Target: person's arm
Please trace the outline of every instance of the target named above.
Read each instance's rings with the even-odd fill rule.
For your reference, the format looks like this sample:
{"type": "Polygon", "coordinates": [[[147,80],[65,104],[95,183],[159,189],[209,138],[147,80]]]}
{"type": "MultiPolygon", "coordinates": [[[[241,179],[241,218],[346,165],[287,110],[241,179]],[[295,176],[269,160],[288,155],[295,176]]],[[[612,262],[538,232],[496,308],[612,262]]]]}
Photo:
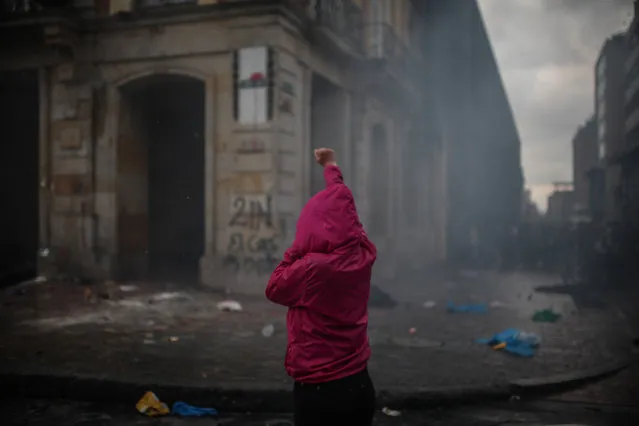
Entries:
{"type": "Polygon", "coordinates": [[[344,184],[343,176],[339,167],[335,163],[331,163],[324,166],[324,175],[325,183],[327,188],[333,185],[338,184],[344,184]]]}
{"type": "Polygon", "coordinates": [[[295,307],[301,305],[307,286],[306,281],[307,265],[305,260],[295,256],[290,248],[284,255],[284,258],[276,268],[270,278],[265,293],[267,299],[274,303],[288,307],[295,307]]]}

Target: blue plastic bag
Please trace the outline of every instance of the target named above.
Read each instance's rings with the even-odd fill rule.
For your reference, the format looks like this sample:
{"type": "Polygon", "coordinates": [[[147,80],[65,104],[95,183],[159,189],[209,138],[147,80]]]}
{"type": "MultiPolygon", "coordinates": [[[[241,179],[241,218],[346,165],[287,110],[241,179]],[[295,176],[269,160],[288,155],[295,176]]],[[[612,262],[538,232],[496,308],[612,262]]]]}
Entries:
{"type": "Polygon", "coordinates": [[[448,302],[447,306],[447,310],[452,313],[485,313],[489,310],[485,304],[469,305],[456,305],[452,302],[448,302]]]}
{"type": "Polygon", "coordinates": [[[206,408],[198,407],[187,404],[183,402],[178,401],[173,404],[171,413],[176,416],[183,417],[216,417],[218,414],[217,410],[210,408],[206,408]]]}
{"type": "Polygon", "coordinates": [[[532,357],[535,355],[538,344],[530,339],[522,340],[520,338],[521,332],[517,329],[508,329],[495,335],[489,339],[478,339],[477,343],[487,344],[492,347],[504,343],[506,346],[501,350],[523,357],[532,357]]]}

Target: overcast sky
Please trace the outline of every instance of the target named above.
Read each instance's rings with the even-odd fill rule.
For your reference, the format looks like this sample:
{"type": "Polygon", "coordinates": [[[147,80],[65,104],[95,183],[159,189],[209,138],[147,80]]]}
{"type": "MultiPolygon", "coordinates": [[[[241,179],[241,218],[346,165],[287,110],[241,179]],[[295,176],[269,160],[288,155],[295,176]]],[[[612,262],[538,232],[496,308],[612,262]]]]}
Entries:
{"type": "Polygon", "coordinates": [[[480,6],[515,116],[522,144],[522,159],[527,186],[532,190],[534,199],[542,210],[546,210],[546,198],[552,190],[552,181],[572,181],[571,141],[576,129],[594,112],[594,64],[605,39],[610,35],[625,28],[632,18],[632,0],[479,0],[480,6]]]}

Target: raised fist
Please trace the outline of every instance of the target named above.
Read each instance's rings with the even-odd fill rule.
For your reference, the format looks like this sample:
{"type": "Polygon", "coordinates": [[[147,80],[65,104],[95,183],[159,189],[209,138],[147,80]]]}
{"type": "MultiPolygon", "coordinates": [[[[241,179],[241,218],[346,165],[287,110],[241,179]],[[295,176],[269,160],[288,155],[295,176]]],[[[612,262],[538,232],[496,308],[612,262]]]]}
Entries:
{"type": "Polygon", "coordinates": [[[335,154],[334,150],[327,148],[320,148],[314,150],[314,154],[316,162],[323,167],[327,165],[332,165],[336,164],[335,159],[335,154]]]}

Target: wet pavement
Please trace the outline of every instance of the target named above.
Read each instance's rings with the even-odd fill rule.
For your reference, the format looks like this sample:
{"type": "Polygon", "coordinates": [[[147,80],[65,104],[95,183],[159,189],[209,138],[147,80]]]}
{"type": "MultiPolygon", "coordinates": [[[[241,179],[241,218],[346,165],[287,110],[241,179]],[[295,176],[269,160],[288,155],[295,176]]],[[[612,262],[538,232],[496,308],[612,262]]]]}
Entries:
{"type": "MultiPolygon", "coordinates": [[[[389,417],[378,411],[374,423],[378,426],[415,426],[419,425],[474,426],[525,426],[560,425],[617,426],[634,425],[639,418],[639,411],[635,408],[545,403],[541,402],[529,404],[514,404],[468,407],[451,410],[439,409],[435,410],[402,412],[398,417],[389,417]]],[[[173,417],[155,418],[147,418],[137,413],[133,406],[88,404],[70,401],[42,400],[6,400],[0,402],[3,425],[30,425],[34,426],[63,425],[127,426],[132,425],[193,425],[266,426],[293,426],[291,414],[261,414],[257,415],[226,413],[222,414],[219,419],[182,419],[173,417]]]]}
{"type": "MultiPolygon", "coordinates": [[[[187,386],[242,389],[258,386],[290,391],[291,382],[284,372],[283,361],[286,342],[285,309],[268,303],[260,297],[232,296],[243,305],[243,312],[221,312],[216,306],[223,296],[175,285],[161,285],[154,283],[133,283],[123,288],[118,300],[87,301],[84,286],[66,283],[40,283],[19,291],[6,292],[2,297],[0,340],[0,372],[66,375],[102,378],[138,383],[177,384],[187,386]],[[273,325],[273,335],[266,337],[261,333],[266,325],[273,325]]],[[[407,284],[393,283],[384,287],[399,303],[395,309],[371,309],[369,331],[373,348],[370,370],[378,390],[500,385],[510,380],[559,374],[596,367],[632,355],[632,329],[626,318],[612,301],[603,309],[578,306],[568,295],[535,292],[535,287],[556,284],[552,277],[524,274],[468,273],[450,280],[407,284]],[[535,358],[524,359],[506,355],[479,344],[475,340],[512,327],[538,334],[543,341],[535,358]],[[488,307],[487,313],[451,314],[445,309],[448,302],[459,304],[482,303],[488,307]],[[564,316],[556,323],[534,323],[530,318],[534,310],[552,308],[564,316]]]]}

